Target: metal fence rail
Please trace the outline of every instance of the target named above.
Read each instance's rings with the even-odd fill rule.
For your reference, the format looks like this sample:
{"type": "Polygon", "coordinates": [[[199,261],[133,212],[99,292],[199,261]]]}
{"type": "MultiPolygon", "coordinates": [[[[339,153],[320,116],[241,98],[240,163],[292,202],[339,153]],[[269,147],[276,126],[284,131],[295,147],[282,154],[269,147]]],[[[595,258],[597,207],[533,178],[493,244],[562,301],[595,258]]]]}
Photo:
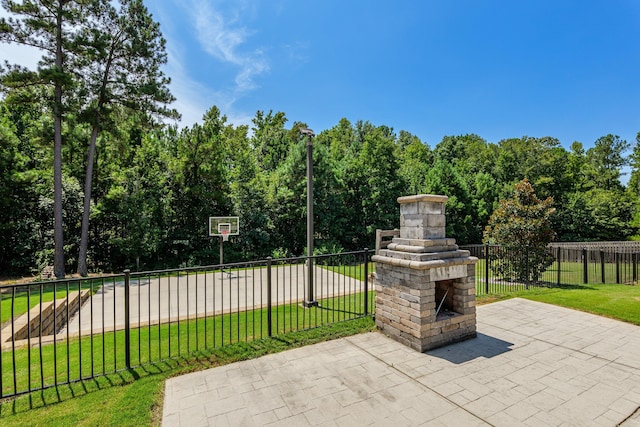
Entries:
{"type": "Polygon", "coordinates": [[[607,241],[605,242],[554,242],[549,245],[550,247],[555,248],[559,247],[580,250],[584,248],[591,250],[604,250],[610,252],[640,252],[640,241],[607,241]]]}
{"type": "Polygon", "coordinates": [[[369,250],[355,252],[317,256],[308,264],[308,257],[280,259],[183,269],[143,272],[131,272],[88,279],[78,279],[7,286],[0,288],[0,346],[0,397],[5,398],[121,371],[143,365],[193,354],[200,351],[306,329],[369,315],[375,310],[368,275],[369,250]],[[308,265],[313,265],[313,287],[307,286],[308,265]]]}
{"type": "Polygon", "coordinates": [[[528,288],[534,286],[575,286],[583,284],[607,283],[614,284],[636,283],[638,279],[638,263],[640,259],[640,246],[631,242],[617,247],[611,242],[607,242],[602,246],[598,246],[594,241],[581,247],[577,244],[556,244],[546,249],[552,263],[537,276],[528,270],[535,264],[526,248],[509,249],[496,245],[462,245],[460,249],[469,250],[471,255],[479,258],[476,268],[476,291],[478,295],[497,293],[528,288]]]}

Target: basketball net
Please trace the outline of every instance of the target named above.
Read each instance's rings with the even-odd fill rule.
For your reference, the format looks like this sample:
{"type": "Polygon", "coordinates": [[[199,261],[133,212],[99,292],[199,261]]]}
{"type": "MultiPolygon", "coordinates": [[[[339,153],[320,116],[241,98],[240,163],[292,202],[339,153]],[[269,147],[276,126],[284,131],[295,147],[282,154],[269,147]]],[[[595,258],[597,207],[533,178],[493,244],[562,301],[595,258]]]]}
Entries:
{"type": "Polygon", "coordinates": [[[221,233],[223,241],[228,241],[229,237],[229,231],[228,229],[225,229],[221,230],[221,233]]]}

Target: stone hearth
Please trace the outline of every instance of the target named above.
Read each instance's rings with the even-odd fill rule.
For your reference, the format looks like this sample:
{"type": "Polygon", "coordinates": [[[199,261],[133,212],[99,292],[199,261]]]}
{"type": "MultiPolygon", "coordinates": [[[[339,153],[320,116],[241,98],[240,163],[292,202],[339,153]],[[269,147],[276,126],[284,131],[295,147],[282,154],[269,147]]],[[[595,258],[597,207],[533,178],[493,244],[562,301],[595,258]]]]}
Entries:
{"type": "Polygon", "coordinates": [[[379,329],[396,340],[421,352],[477,336],[476,334],[475,264],[479,259],[470,256],[469,251],[459,250],[454,238],[446,238],[445,204],[449,198],[439,195],[418,195],[397,198],[400,205],[400,226],[399,237],[394,237],[386,249],[382,249],[372,258],[376,265],[376,323],[379,329]]]}

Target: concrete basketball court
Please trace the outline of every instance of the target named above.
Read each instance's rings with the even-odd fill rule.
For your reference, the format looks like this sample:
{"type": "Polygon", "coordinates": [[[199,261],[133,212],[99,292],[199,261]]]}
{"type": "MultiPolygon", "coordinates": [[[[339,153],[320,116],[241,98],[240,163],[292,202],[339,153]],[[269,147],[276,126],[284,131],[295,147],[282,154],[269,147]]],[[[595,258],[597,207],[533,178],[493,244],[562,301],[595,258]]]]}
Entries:
{"type": "Polygon", "coordinates": [[[258,425],[298,426],[413,425],[446,426],[640,426],[640,327],[577,311],[521,299],[514,299],[477,307],[478,338],[423,353],[416,352],[376,332],[335,340],[169,379],[165,387],[163,425],[184,427],[258,425]]]}
{"type": "MultiPolygon", "coordinates": [[[[219,271],[169,277],[132,278],[130,284],[130,320],[132,327],[195,317],[248,310],[267,306],[267,268],[261,267],[228,271],[226,274],[219,271]]],[[[124,284],[122,280],[109,282],[98,288],[95,294],[84,303],[80,311],[68,323],[69,333],[86,335],[104,330],[125,329],[124,284]]],[[[283,266],[273,266],[271,270],[272,286],[272,303],[276,305],[305,300],[307,291],[306,278],[308,269],[303,263],[283,266]]],[[[316,299],[325,298],[363,290],[363,282],[319,266],[314,266],[314,286],[316,299]]]]}

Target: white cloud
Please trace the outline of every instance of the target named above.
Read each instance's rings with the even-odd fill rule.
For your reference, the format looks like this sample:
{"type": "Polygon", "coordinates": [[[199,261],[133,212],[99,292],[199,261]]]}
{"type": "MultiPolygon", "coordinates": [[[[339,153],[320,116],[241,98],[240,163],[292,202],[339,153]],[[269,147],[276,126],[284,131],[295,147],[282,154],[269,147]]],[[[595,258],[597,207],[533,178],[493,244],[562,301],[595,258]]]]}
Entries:
{"type": "Polygon", "coordinates": [[[256,88],[255,77],[269,70],[269,65],[262,51],[258,50],[247,52],[242,50],[251,35],[250,31],[240,24],[240,20],[250,15],[253,4],[240,1],[233,2],[233,10],[223,12],[215,6],[214,2],[202,0],[184,0],[179,2],[181,10],[185,12],[192,23],[191,27],[202,52],[222,63],[229,64],[237,68],[233,81],[223,83],[217,88],[212,88],[210,82],[198,81],[192,74],[188,68],[182,65],[187,63],[186,56],[194,54],[194,47],[183,45],[183,37],[175,35],[175,31],[184,30],[171,25],[170,16],[165,14],[168,9],[161,8],[157,10],[163,22],[167,20],[168,26],[162,24],[167,44],[168,61],[165,67],[165,73],[173,79],[170,88],[177,100],[173,105],[182,115],[181,126],[190,126],[197,122],[201,122],[203,114],[214,105],[218,106],[222,113],[227,116],[228,122],[237,125],[251,125],[252,114],[235,110],[234,105],[237,100],[248,92],[256,88]]]}
{"type": "Polygon", "coordinates": [[[253,32],[242,23],[251,21],[256,18],[257,6],[253,0],[170,0],[172,1],[154,2],[149,5],[155,19],[159,21],[166,41],[168,60],[163,70],[172,80],[170,88],[177,101],[172,104],[182,115],[181,126],[189,126],[202,121],[203,114],[215,104],[227,118],[229,123],[236,125],[250,125],[254,112],[238,111],[235,107],[236,101],[257,88],[256,77],[269,70],[269,64],[263,52],[257,48],[246,49],[253,32]],[[212,62],[218,70],[208,69],[212,62]],[[232,74],[220,75],[219,69],[232,74]]]}
{"type": "Polygon", "coordinates": [[[211,102],[214,95],[209,89],[200,83],[192,79],[182,65],[181,51],[180,46],[177,46],[175,41],[169,39],[167,49],[168,60],[165,69],[165,73],[171,77],[170,89],[177,100],[171,106],[176,109],[182,114],[181,125],[190,126],[197,122],[201,122],[203,114],[213,105],[211,102]]]}
{"type": "Polygon", "coordinates": [[[298,67],[304,64],[309,62],[310,59],[308,54],[309,46],[309,42],[303,42],[299,41],[292,44],[287,44],[283,46],[283,50],[288,54],[288,59],[292,65],[298,67]]]}
{"type": "MultiPolygon", "coordinates": [[[[195,27],[199,41],[207,53],[217,59],[238,66],[238,71],[231,89],[216,90],[194,79],[183,65],[186,61],[183,56],[188,50],[177,37],[171,37],[170,17],[162,7],[156,11],[163,22],[163,29],[169,26],[169,33],[164,34],[167,40],[168,61],[164,68],[165,74],[171,78],[170,88],[176,100],[171,106],[182,114],[181,126],[190,126],[197,122],[202,122],[202,117],[206,111],[214,105],[218,106],[223,114],[227,115],[228,122],[238,125],[250,125],[253,116],[242,112],[235,111],[234,104],[238,97],[255,87],[254,77],[259,74],[268,70],[268,66],[261,52],[257,51],[250,54],[240,54],[237,49],[246,41],[249,32],[237,26],[230,29],[228,21],[236,21],[230,17],[226,19],[206,2],[197,0],[194,4],[183,4],[183,10],[189,10],[192,17],[196,22],[195,27]],[[214,43],[208,43],[208,38],[214,39],[214,43]]],[[[35,70],[43,53],[37,49],[14,44],[0,44],[0,62],[7,61],[12,64],[19,64],[35,70]]],[[[10,17],[9,13],[0,6],[0,17],[10,17]]]]}
{"type": "Polygon", "coordinates": [[[177,100],[171,105],[182,114],[181,126],[191,126],[197,122],[201,123],[204,113],[214,105],[218,106],[222,114],[226,115],[229,123],[236,125],[250,125],[252,116],[234,110],[233,105],[236,99],[233,95],[213,90],[205,85],[191,78],[183,66],[183,60],[180,52],[185,51],[174,41],[169,41],[167,50],[168,58],[165,73],[172,78],[170,89],[177,100]]]}
{"type": "Polygon", "coordinates": [[[213,57],[221,61],[235,65],[240,69],[236,75],[234,92],[238,95],[257,87],[253,78],[269,70],[269,65],[261,49],[248,52],[241,51],[241,46],[246,43],[247,39],[251,35],[249,30],[237,23],[237,18],[225,16],[221,10],[216,8],[211,2],[201,0],[196,2],[191,9],[192,18],[194,21],[197,38],[204,51],[213,57]]]}

